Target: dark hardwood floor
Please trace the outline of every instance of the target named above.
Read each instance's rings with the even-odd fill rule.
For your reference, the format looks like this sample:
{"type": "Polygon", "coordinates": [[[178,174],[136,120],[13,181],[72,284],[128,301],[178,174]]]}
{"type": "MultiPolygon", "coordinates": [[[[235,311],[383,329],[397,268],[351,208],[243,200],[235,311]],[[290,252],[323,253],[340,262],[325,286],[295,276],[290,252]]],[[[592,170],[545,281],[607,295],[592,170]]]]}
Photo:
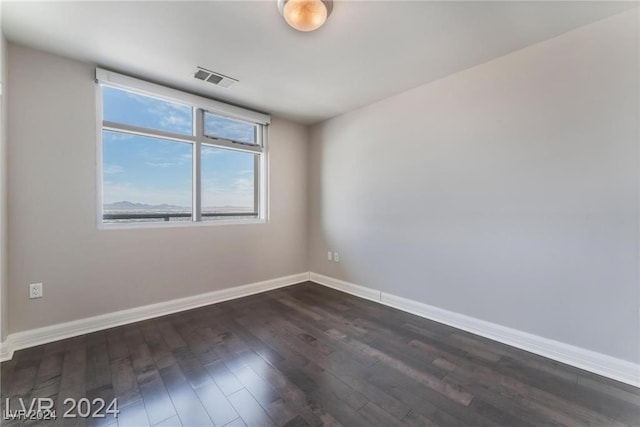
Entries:
{"type": "MultiPolygon", "coordinates": [[[[379,426],[540,426],[547,425],[640,426],[640,393],[639,389],[439,324],[311,283],[303,284],[19,351],[12,360],[1,364],[2,409],[11,411],[38,398],[52,398],[59,418],[55,421],[27,421],[26,425],[212,426],[304,426],[308,425],[379,426]],[[120,412],[118,418],[61,418],[62,413],[71,406],[64,400],[88,398],[76,409],[86,413],[88,403],[117,400],[120,412]]],[[[4,420],[3,425],[12,426],[23,422],[4,420]]]]}

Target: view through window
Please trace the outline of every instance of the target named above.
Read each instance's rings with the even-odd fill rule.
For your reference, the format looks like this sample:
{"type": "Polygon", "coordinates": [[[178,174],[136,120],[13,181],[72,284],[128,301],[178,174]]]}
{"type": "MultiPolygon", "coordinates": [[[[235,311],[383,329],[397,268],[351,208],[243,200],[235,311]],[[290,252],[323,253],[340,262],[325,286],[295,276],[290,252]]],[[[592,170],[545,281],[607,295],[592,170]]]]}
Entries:
{"type": "Polygon", "coordinates": [[[103,120],[102,125],[102,223],[189,222],[229,220],[244,221],[261,217],[261,171],[264,153],[263,125],[225,116],[189,102],[181,103],[129,89],[101,84],[103,120]]]}

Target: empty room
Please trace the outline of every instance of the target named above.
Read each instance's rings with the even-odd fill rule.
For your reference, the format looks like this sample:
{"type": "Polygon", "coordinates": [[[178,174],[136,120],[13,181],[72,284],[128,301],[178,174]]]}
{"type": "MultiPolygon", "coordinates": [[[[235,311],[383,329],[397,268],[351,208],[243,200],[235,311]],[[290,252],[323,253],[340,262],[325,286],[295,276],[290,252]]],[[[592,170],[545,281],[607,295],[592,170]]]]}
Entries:
{"type": "Polygon", "coordinates": [[[348,426],[640,426],[640,3],[633,1],[388,1],[313,0],[202,1],[1,1],[0,6],[0,426],[348,426]]]}

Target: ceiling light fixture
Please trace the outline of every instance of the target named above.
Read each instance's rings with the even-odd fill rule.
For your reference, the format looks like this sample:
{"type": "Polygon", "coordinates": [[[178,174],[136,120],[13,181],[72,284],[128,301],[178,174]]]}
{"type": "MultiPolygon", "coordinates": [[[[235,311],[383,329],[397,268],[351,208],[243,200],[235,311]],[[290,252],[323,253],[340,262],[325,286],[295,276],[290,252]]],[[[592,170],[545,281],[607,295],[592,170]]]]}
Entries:
{"type": "Polygon", "coordinates": [[[278,9],[288,24],[295,29],[299,31],[307,32],[315,30],[322,26],[332,11],[333,5],[333,0],[278,0],[278,9]]]}

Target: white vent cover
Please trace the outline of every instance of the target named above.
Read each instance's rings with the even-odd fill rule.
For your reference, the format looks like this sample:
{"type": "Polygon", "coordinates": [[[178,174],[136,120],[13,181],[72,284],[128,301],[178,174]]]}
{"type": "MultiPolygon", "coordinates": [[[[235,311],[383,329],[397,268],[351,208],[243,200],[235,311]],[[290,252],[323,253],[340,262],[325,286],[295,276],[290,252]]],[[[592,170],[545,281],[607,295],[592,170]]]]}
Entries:
{"type": "Polygon", "coordinates": [[[238,82],[238,80],[223,75],[209,70],[198,66],[194,74],[194,78],[225,88],[229,88],[238,82]]]}

